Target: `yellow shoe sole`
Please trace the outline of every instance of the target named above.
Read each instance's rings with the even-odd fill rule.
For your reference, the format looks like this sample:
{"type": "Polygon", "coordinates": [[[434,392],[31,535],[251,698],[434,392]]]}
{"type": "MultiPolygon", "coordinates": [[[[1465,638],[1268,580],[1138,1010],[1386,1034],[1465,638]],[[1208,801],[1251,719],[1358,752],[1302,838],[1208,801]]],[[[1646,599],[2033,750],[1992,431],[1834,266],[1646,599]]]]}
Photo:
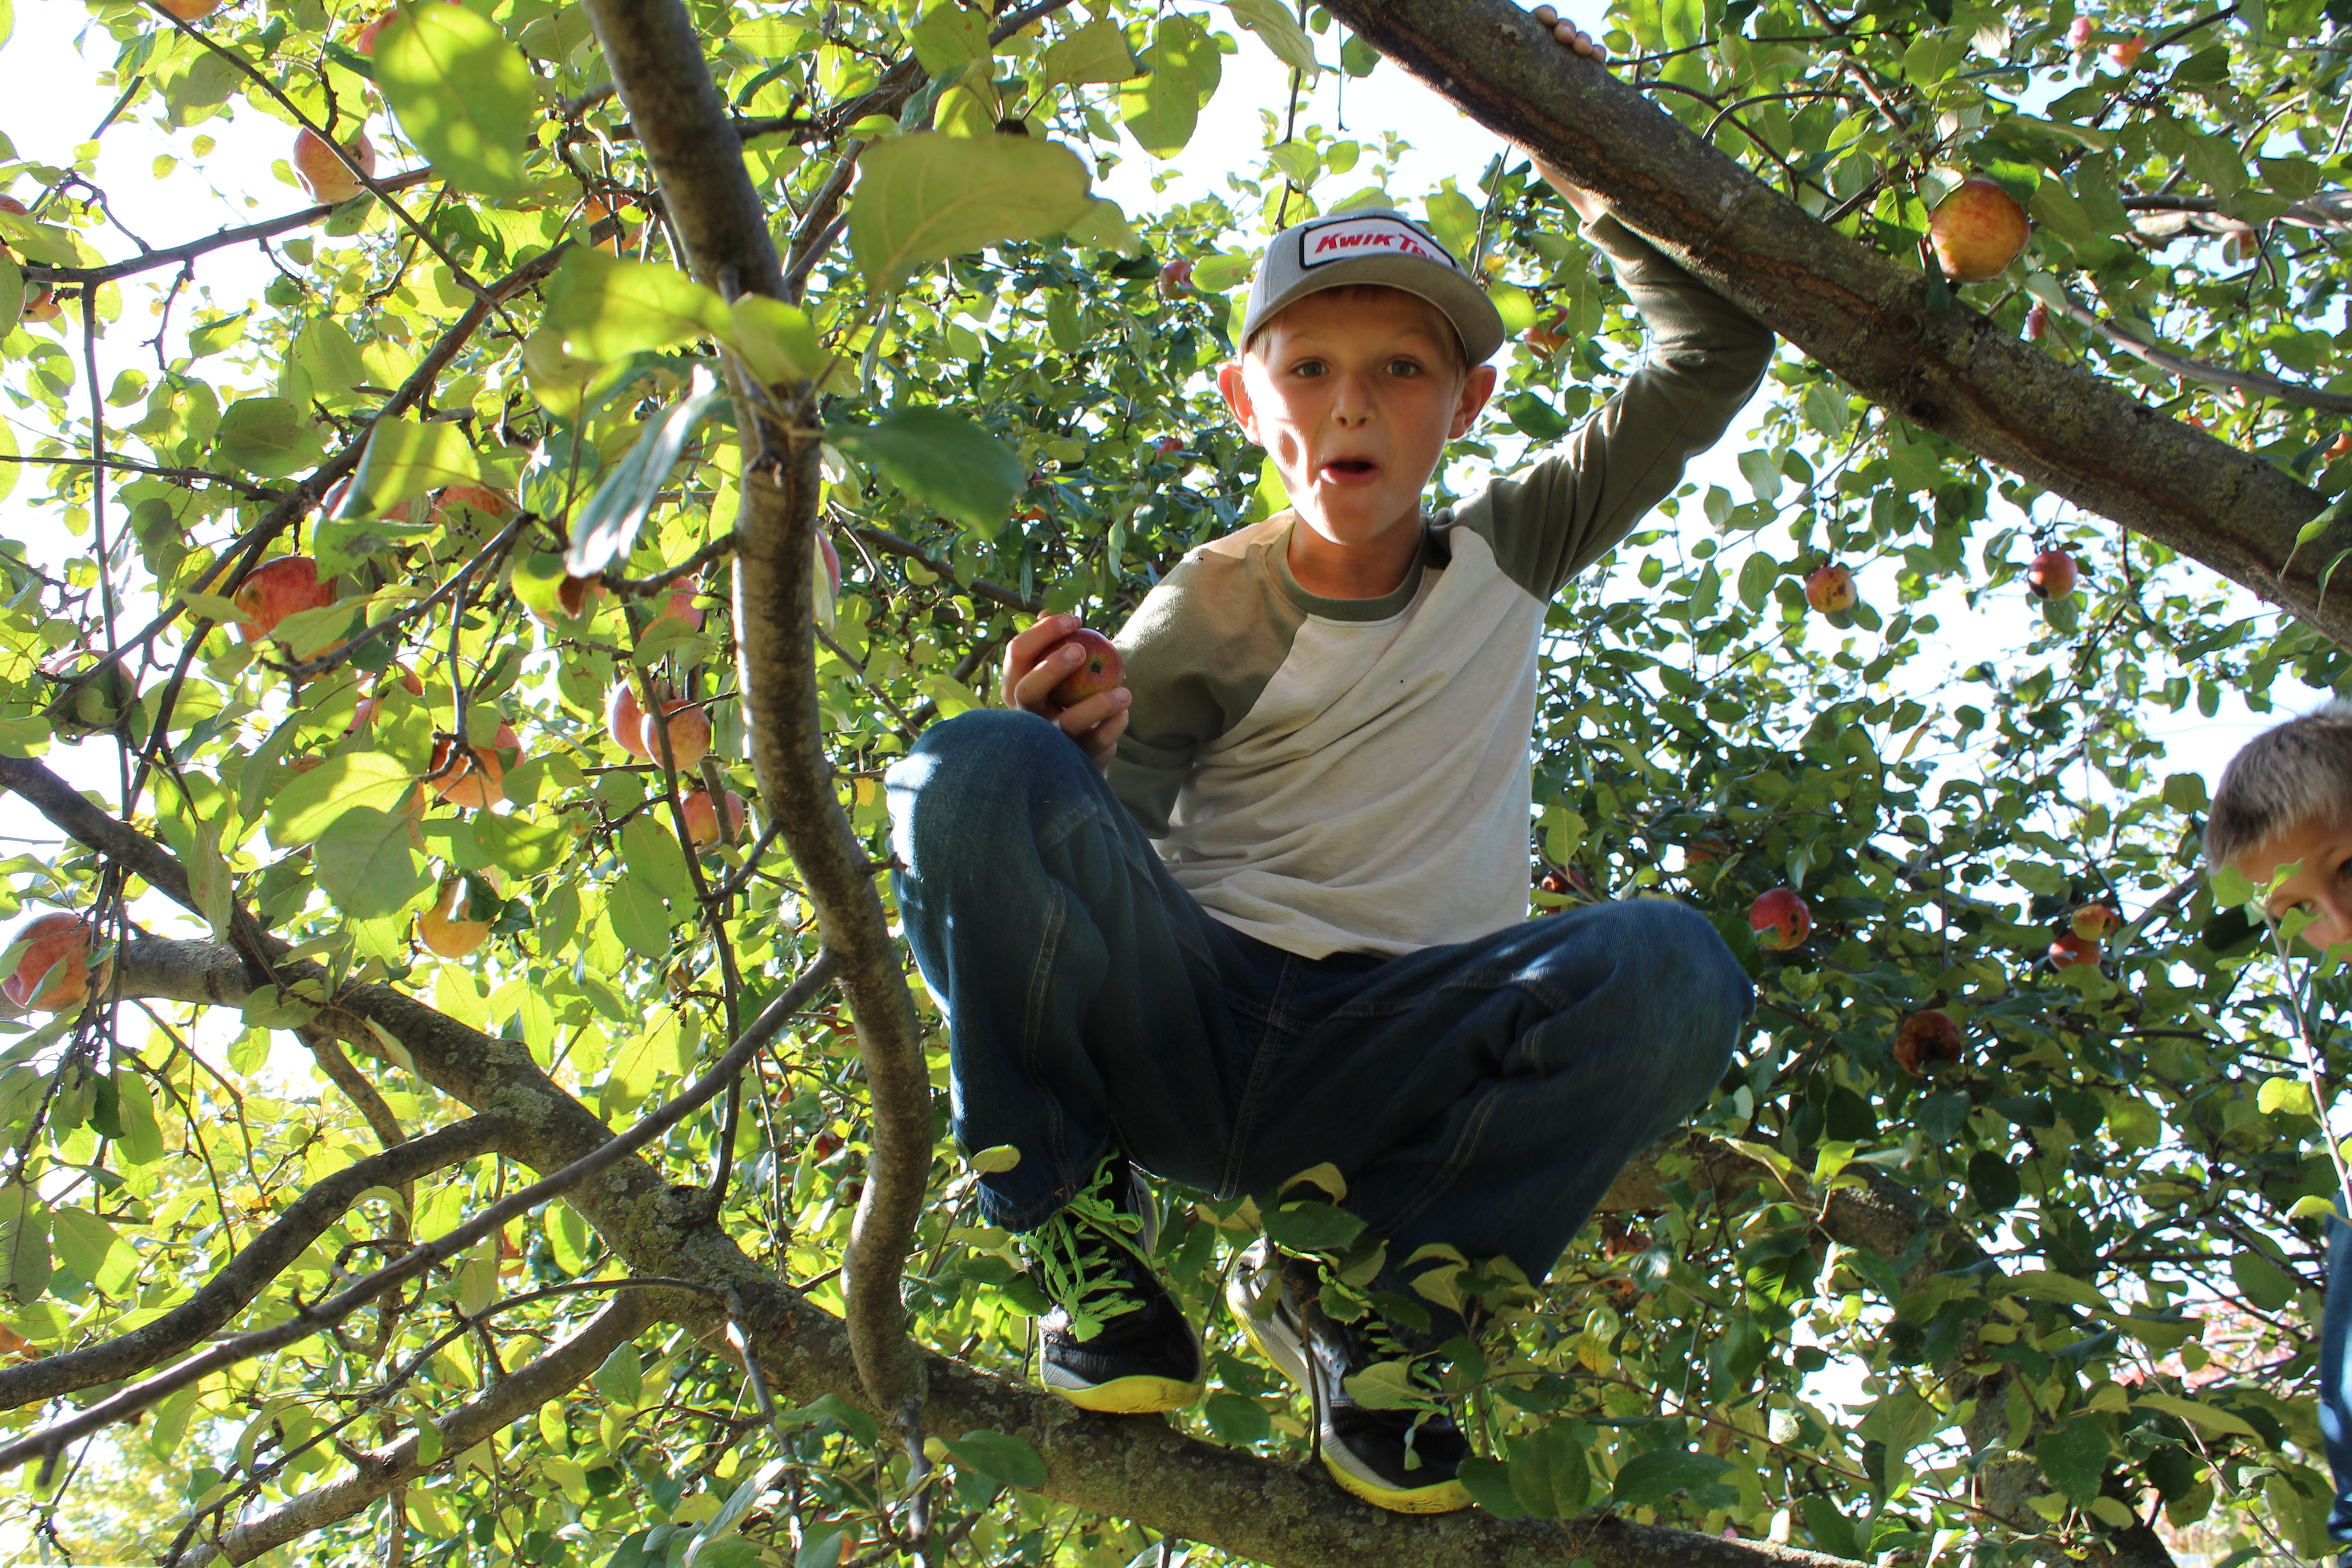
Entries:
{"type": "Polygon", "coordinates": [[[1132,1376],[1079,1391],[1047,1385],[1047,1390],[1079,1408],[1098,1414],[1136,1415],[1164,1413],[1186,1409],[1200,1398],[1205,1388],[1205,1382],[1187,1384],[1165,1377],[1132,1376]]]}
{"type": "MultiPolygon", "coordinates": [[[[1475,1501],[1457,1479],[1424,1489],[1398,1491],[1353,1473],[1333,1458],[1327,1447],[1322,1453],[1322,1464],[1337,1485],[1351,1495],[1385,1510],[1415,1515],[1432,1515],[1465,1510],[1475,1501]]],[[[1273,1353],[1261,1337],[1255,1321],[1248,1312],[1234,1312],[1244,1337],[1258,1356],[1295,1384],[1298,1381],[1287,1363],[1288,1358],[1273,1353]]],[[[1311,1393],[1302,1386],[1301,1393],[1311,1393]]]]}

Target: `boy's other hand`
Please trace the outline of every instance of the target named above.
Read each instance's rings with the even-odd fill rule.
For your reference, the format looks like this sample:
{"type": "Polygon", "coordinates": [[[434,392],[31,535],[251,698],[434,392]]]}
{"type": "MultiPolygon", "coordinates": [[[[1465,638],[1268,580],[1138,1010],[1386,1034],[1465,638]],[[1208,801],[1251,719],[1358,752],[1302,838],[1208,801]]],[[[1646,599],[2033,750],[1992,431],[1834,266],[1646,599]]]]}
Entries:
{"type": "MultiPolygon", "coordinates": [[[[1561,46],[1597,63],[1606,63],[1606,48],[1573,23],[1562,18],[1553,6],[1538,5],[1531,15],[1561,46]]],[[[1608,211],[1606,202],[1596,194],[1570,182],[1566,175],[1538,157],[1534,160],[1538,172],[1586,222],[1592,222],[1608,211]]]]}
{"type": "Polygon", "coordinates": [[[1081,617],[1067,613],[1043,616],[1008,644],[1000,694],[1005,705],[1048,719],[1077,742],[1098,769],[1106,769],[1128,724],[1130,692],[1123,686],[1091,695],[1066,708],[1054,701],[1051,694],[1087,658],[1087,650],[1070,637],[1082,625],[1081,617]]]}

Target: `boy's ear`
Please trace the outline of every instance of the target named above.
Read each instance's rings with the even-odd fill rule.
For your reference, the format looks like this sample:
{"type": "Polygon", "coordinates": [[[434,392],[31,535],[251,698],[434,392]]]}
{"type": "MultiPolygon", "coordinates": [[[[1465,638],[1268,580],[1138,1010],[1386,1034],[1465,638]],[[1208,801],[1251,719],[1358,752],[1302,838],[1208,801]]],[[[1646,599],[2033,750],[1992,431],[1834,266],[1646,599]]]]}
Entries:
{"type": "Polygon", "coordinates": [[[1217,384],[1225,403],[1248,439],[1254,443],[1259,442],[1253,402],[1248,392],[1243,361],[1236,358],[1223,362],[1217,371],[1217,384]]]}
{"type": "Polygon", "coordinates": [[[1449,439],[1457,439],[1465,435],[1493,395],[1498,381],[1498,369],[1491,364],[1480,364],[1470,369],[1465,376],[1449,431],[1449,439]]]}

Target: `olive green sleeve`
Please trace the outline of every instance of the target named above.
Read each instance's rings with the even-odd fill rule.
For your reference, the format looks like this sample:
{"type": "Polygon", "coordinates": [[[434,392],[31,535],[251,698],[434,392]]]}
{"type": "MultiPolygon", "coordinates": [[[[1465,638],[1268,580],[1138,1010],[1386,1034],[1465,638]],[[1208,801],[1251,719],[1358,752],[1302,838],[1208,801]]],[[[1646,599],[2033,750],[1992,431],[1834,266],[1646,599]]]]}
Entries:
{"type": "Polygon", "coordinates": [[[1543,460],[1460,506],[1451,522],[1486,537],[1505,574],[1543,600],[1617,542],[1679,483],[1688,460],[1715,444],[1755,392],[1771,358],[1775,339],[1768,329],[1695,279],[1616,219],[1606,215],[1581,231],[1605,255],[1650,331],[1649,352],[1618,393],[1543,460]]]}
{"type": "Polygon", "coordinates": [[[1161,837],[1199,750],[1230,731],[1250,710],[1286,657],[1303,615],[1288,602],[1265,555],[1286,531],[1263,522],[1192,552],[1150,593],[1114,639],[1123,657],[1131,700],[1129,726],[1108,769],[1108,782],[1150,837],[1161,837]]]}

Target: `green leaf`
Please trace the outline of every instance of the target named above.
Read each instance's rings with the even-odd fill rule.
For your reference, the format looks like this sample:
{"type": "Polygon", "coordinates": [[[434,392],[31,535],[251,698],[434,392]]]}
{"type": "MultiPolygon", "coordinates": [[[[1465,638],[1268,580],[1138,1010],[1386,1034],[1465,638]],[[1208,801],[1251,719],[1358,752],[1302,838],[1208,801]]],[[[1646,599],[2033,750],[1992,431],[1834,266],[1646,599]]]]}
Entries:
{"type": "Polygon", "coordinates": [[[1003,1485],[1019,1488],[1034,1488],[1043,1485],[1047,1478],[1046,1466],[1033,1447],[1020,1437],[989,1430],[976,1430],[943,1442],[959,1467],[1003,1485]]]}
{"type": "Polygon", "coordinates": [[[268,804],[265,821],[271,842],[281,848],[291,848],[314,842],[349,809],[363,806],[383,814],[402,807],[415,782],[405,764],[382,752],[362,752],[331,756],[278,790],[268,804]]]}
{"type": "Polygon", "coordinates": [[[126,1163],[135,1166],[151,1163],[163,1155],[164,1142],[150,1089],[141,1074],[124,1070],[114,1075],[117,1100],[117,1115],[121,1131],[118,1149],[126,1163]]]}
{"type": "Polygon", "coordinates": [[[2132,1402],[2134,1408],[2152,1408],[2173,1415],[2211,1433],[2225,1436],[2243,1436],[2262,1441],[2261,1434],[2243,1417],[2204,1402],[2160,1393],[2144,1393],[2136,1395],[2132,1402]]]}
{"type": "Polygon", "coordinates": [[[346,393],[369,381],[357,344],[343,325],[330,316],[319,316],[305,323],[294,338],[293,352],[297,363],[311,378],[313,394],[330,396],[346,393]]]}
{"type": "Polygon", "coordinates": [[[601,363],[618,360],[635,353],[707,338],[722,341],[730,338],[733,318],[719,296],[671,266],[616,258],[593,249],[574,249],[558,267],[546,288],[547,306],[540,330],[552,333],[567,353],[601,363]]]}
{"type": "Polygon", "coordinates": [[[560,862],[572,835],[561,817],[536,819],[518,816],[484,814],[475,820],[476,841],[489,861],[514,877],[528,879],[551,869],[560,862]]]}
{"type": "Polygon", "coordinates": [[[745,294],[731,304],[732,344],[756,379],[771,384],[815,379],[825,371],[828,358],[805,311],[768,296],[745,294]]]}
{"type": "Polygon", "coordinates": [[[646,874],[633,869],[614,882],[608,897],[607,914],[615,933],[632,952],[656,963],[667,957],[674,918],[656,889],[646,874]]]}
{"type": "Polygon", "coordinates": [[[1425,1397],[1414,1385],[1409,1363],[1400,1361],[1375,1362],[1360,1372],[1344,1378],[1345,1392],[1361,1407],[1377,1410],[1407,1409],[1425,1397]]]}
{"type": "Polygon", "coordinates": [[[1034,137],[1001,135],[969,139],[925,132],[874,145],[864,153],[847,219],[852,253],[874,290],[891,289],[923,264],[1008,240],[1037,238],[1062,231],[1088,212],[1089,183],[1086,164],[1067,147],[1034,137]]]}
{"type": "Polygon", "coordinates": [[[617,1405],[633,1409],[637,1407],[643,1394],[641,1356],[634,1343],[625,1343],[610,1353],[591,1376],[595,1387],[617,1405]]]}
{"type": "MultiPolygon", "coordinates": [[[[0,338],[5,338],[15,330],[20,320],[25,299],[25,283],[22,269],[11,254],[0,250],[0,338]]],[[[0,496],[5,496],[5,489],[0,489],[0,496]]]]}
{"type": "Polygon", "coordinates": [[[696,426],[719,398],[718,384],[706,365],[695,365],[687,394],[649,422],[627,456],[615,465],[574,520],[572,543],[565,558],[565,569],[576,576],[592,576],[625,559],[665,479],[683,454],[696,426]]]}
{"type": "Polygon", "coordinates": [[[2264,1079],[2258,1090],[2257,1107],[2264,1115],[2282,1112],[2306,1117],[2315,1117],[2310,1088],[2299,1079],[2284,1077],[2272,1077],[2264,1079]]]}
{"type": "Polygon", "coordinates": [[[1583,1509],[1589,1497],[1591,1479],[1583,1447],[1570,1425],[1560,1421],[1512,1439],[1508,1474],[1509,1491],[1522,1511],[1542,1518],[1564,1518],[1583,1509]]]}
{"type": "Polygon", "coordinates": [[[1524,1516],[1528,1510],[1518,1500],[1511,1485],[1509,1468],[1502,1462],[1475,1455],[1465,1459],[1459,1468],[1458,1478],[1477,1505],[1500,1518],[1511,1519],[1524,1516]]]}
{"type": "Polygon", "coordinates": [[[1255,1400],[1223,1389],[1209,1394],[1202,1414],[1214,1436],[1230,1447],[1245,1447],[1269,1438],[1273,1431],[1271,1415],[1255,1400]]]}
{"type": "Polygon", "coordinates": [[[0,1188],[0,1256],[5,1256],[9,1288],[20,1302],[29,1303],[45,1293],[52,1274],[49,1213],[36,1198],[30,1198],[24,1184],[0,1188]]]}
{"type": "Polygon", "coordinates": [[[1360,1217],[1330,1205],[1308,1202],[1286,1205],[1265,1216],[1265,1235],[1276,1245],[1294,1253],[1321,1253],[1344,1248],[1362,1232],[1366,1222],[1360,1217]]]}
{"type": "Polygon", "coordinates": [[[2061,1429],[2042,1434],[2033,1444],[2033,1455],[2042,1472],[2055,1489],[2079,1506],[2100,1495],[2100,1482],[2113,1446],[2100,1418],[2087,1415],[2075,1417],[2061,1429]]]}
{"type": "Polygon", "coordinates": [[[1047,85],[1124,82],[1139,75],[1139,68],[1120,26],[1107,17],[1089,22],[1045,48],[1041,61],[1047,85]]]}
{"type": "Polygon", "coordinates": [[[926,71],[937,77],[971,61],[990,58],[990,17],[966,8],[959,0],[929,0],[919,19],[907,30],[918,61],[926,71]]]}
{"type": "Polygon", "coordinates": [[[87,1210],[67,1205],[53,1211],[55,1260],[109,1297],[120,1294],[138,1269],[138,1255],[110,1225],[87,1210]]]}
{"type": "Polygon", "coordinates": [[[2250,1249],[2238,1252],[2231,1260],[2231,1278],[2252,1305],[2263,1311],[2279,1311],[2294,1299],[2294,1284],[2274,1264],[2259,1253],[2250,1249]]]}
{"type": "Polygon", "coordinates": [[[974,1173],[984,1174],[998,1173],[1013,1170],[1019,1165],[1022,1156],[1018,1147],[1007,1144],[992,1146],[975,1152],[965,1163],[974,1173]]]}
{"type": "Polygon", "coordinates": [[[992,529],[1004,521],[1025,479],[1025,470],[1013,450],[971,420],[940,408],[901,409],[871,425],[830,426],[826,438],[845,452],[873,466],[894,485],[947,516],[981,529],[992,529]]]}
{"type": "Polygon", "coordinates": [[[1141,63],[1149,75],[1123,89],[1119,98],[1121,117],[1130,135],[1147,153],[1160,158],[1172,157],[1189,142],[1196,127],[1200,110],[1214,89],[1222,69],[1214,42],[1191,17],[1169,15],[1157,23],[1152,42],[1141,63]]]}
{"type": "Polygon", "coordinates": [[[645,879],[663,899],[677,904],[692,900],[693,886],[683,852],[674,833],[651,812],[636,814],[620,831],[619,845],[622,860],[631,872],[645,879]]]}
{"type": "Polygon", "coordinates": [[[1301,73],[1310,85],[1320,71],[1310,39],[1288,6],[1276,0],[1228,0],[1228,8],[1241,26],[1257,37],[1289,69],[1301,73]]]}
{"type": "Polygon", "coordinates": [[[1629,1459],[1620,1469],[1612,1489],[1615,1501],[1619,1507],[1651,1507],[1665,1500],[1678,1490],[1696,1493],[1732,1468],[1727,1461],[1703,1453],[1681,1450],[1660,1450],[1629,1459]]]}
{"type": "Polygon", "coordinates": [[[474,195],[502,202],[520,198],[533,189],[523,165],[538,100],[538,85],[526,63],[493,22],[465,5],[421,5],[402,7],[378,38],[373,56],[373,79],[406,135],[431,163],[436,174],[474,195]]]}
{"type": "Polygon", "coordinates": [[[313,854],[319,881],[341,910],[355,920],[375,919],[396,913],[430,884],[420,859],[411,846],[412,823],[408,816],[362,805],[346,808],[316,839],[313,854]]]}
{"type": "Polygon", "coordinates": [[[223,415],[215,435],[215,450],[229,462],[264,479],[282,479],[316,465],[324,451],[320,434],[292,401],[275,397],[246,398],[231,405],[223,415]]]}
{"type": "Polygon", "coordinates": [[[481,477],[479,462],[462,428],[452,423],[437,421],[425,424],[386,419],[373,426],[365,450],[335,521],[369,521],[409,500],[446,486],[477,484],[481,477]]]}

